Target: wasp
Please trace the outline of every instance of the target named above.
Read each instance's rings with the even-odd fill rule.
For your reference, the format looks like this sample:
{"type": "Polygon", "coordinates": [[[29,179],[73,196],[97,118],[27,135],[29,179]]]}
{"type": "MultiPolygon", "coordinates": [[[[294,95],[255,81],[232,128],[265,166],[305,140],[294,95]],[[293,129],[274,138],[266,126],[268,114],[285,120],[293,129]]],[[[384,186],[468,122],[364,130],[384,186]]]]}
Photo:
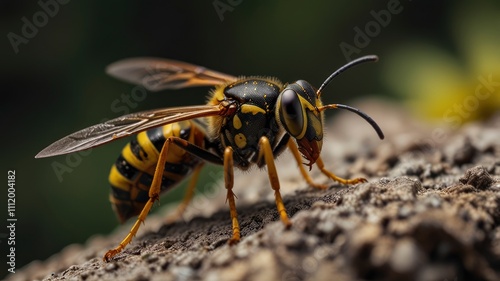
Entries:
{"type": "Polygon", "coordinates": [[[280,218],[286,227],[292,226],[280,193],[279,179],[274,160],[287,148],[291,151],[303,177],[310,186],[323,189],[328,186],[314,183],[306,169],[316,164],[320,171],[331,179],[342,184],[355,184],[367,181],[363,178],[343,179],[327,170],[320,156],[323,142],[324,110],[338,108],[354,112],[363,118],[374,128],[380,139],[384,138],[383,132],[373,119],[356,108],[340,104],[323,104],[320,99],[324,88],[338,75],[347,69],[362,63],[377,60],[377,56],[371,55],[353,60],[332,73],[317,90],[308,82],[300,80],[285,85],[276,78],[258,76],[236,77],[191,64],[174,60],[154,58],[134,58],[122,60],[108,66],[107,73],[122,80],[140,85],[151,91],[202,86],[213,86],[206,105],[164,108],[144,111],[126,115],[80,130],[53,143],[37,154],[36,158],[66,154],[91,148],[133,135],[131,142],[127,144],[111,169],[109,180],[111,184],[110,201],[121,222],[138,215],[129,233],[115,248],[108,251],[102,259],[109,261],[130,243],[161,193],[169,190],[186,177],[191,176],[184,199],[179,208],[180,213],[192,198],[198,177],[205,162],[223,165],[224,178],[232,225],[232,237],[228,240],[228,244],[235,244],[241,239],[233,188],[235,168],[246,170],[255,165],[260,168],[266,166],[270,183],[275,195],[275,201],[280,218]]]}

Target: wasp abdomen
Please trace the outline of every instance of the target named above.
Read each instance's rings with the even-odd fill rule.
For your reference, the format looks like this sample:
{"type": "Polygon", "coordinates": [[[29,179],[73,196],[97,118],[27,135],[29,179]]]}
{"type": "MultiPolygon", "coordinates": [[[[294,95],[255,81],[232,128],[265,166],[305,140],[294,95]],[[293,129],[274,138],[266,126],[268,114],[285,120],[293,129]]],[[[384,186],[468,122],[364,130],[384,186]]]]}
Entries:
{"type": "MultiPolygon", "coordinates": [[[[168,137],[179,137],[195,143],[194,132],[200,130],[199,126],[191,121],[184,121],[163,126],[140,133],[128,144],[124,148],[112,168],[109,176],[109,180],[111,187],[110,199],[112,206],[120,221],[123,222],[133,216],[138,215],[145,205],[149,198],[149,191],[159,154],[165,142],[168,137]]],[[[187,176],[191,173],[192,169],[201,162],[197,158],[176,146],[171,146],[167,158],[167,162],[164,168],[161,190],[163,192],[168,190],[174,187],[187,176]]],[[[203,145],[203,143],[198,143],[198,145],[203,145]]]]}

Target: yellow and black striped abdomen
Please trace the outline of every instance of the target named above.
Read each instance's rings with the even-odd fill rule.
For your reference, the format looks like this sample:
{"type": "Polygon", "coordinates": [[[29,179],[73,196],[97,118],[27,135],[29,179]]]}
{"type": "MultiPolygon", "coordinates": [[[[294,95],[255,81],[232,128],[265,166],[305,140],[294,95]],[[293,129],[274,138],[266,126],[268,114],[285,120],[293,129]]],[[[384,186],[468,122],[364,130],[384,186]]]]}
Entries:
{"type": "MultiPolygon", "coordinates": [[[[109,179],[111,186],[110,200],[113,208],[119,219],[122,223],[132,216],[138,215],[149,198],[149,191],[160,152],[167,138],[172,137],[179,137],[187,140],[191,143],[201,147],[205,146],[205,134],[203,128],[194,121],[184,121],[167,125],[153,129],[137,134],[131,142],[127,144],[111,169],[109,179]]],[[[193,168],[200,164],[200,160],[175,145],[170,145],[167,160],[164,170],[161,189],[162,193],[172,188],[190,174],[193,168]]]]}

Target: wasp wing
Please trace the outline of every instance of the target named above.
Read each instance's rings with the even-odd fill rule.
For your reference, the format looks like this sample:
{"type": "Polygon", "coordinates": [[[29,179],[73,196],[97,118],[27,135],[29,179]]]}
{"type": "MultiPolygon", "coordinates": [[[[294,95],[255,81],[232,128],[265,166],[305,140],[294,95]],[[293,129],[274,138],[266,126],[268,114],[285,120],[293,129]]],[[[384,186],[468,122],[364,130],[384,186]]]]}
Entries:
{"type": "Polygon", "coordinates": [[[53,143],[38,153],[34,158],[40,158],[71,153],[87,149],[94,147],[156,127],[180,121],[207,116],[222,115],[225,109],[223,106],[202,105],[196,106],[176,107],[161,109],[144,111],[126,115],[83,129],[67,136],[53,143]]]}
{"type": "Polygon", "coordinates": [[[151,91],[158,91],[166,89],[179,89],[188,87],[205,86],[213,86],[237,80],[237,78],[233,76],[211,70],[204,67],[173,60],[157,58],[140,57],[126,59],[113,63],[107,67],[106,72],[110,75],[117,78],[134,84],[141,85],[151,91]]]}

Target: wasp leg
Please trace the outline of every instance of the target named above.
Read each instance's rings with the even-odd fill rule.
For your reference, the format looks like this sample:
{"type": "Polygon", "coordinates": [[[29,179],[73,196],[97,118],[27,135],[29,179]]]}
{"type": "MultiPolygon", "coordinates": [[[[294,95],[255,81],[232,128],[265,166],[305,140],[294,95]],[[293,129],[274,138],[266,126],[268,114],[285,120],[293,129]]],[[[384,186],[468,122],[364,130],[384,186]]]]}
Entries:
{"type": "Polygon", "coordinates": [[[177,137],[170,137],[168,140],[179,147],[205,161],[213,163],[219,165],[223,165],[223,159],[219,156],[201,147],[195,145],[191,143],[184,139],[177,137]]]}
{"type": "Polygon", "coordinates": [[[234,183],[233,160],[233,149],[230,147],[226,147],[224,151],[224,175],[225,187],[227,190],[227,197],[226,199],[229,203],[231,220],[232,222],[233,237],[227,242],[231,245],[238,243],[240,239],[240,230],[239,223],[237,217],[237,212],[235,202],[235,195],[232,190],[234,183]]]}
{"type": "Polygon", "coordinates": [[[190,153],[199,157],[204,160],[218,164],[222,164],[222,160],[218,156],[181,138],[175,137],[170,137],[166,139],[160,152],[158,160],[149,193],[149,199],[143,208],[136,221],[129,233],[120,243],[117,247],[108,251],[105,255],[103,260],[108,261],[123,250],[126,245],[130,243],[132,239],[136,234],[141,225],[145,220],[155,201],[159,200],[159,196],[161,189],[161,183],[164,169],[170,145],[172,144],[176,145],[190,153]]]}
{"type": "Polygon", "coordinates": [[[368,181],[364,178],[344,179],[339,177],[325,169],[324,164],[320,156],[318,159],[317,158],[316,163],[321,172],[333,180],[343,184],[350,184],[363,183],[368,181]]]}
{"type": "Polygon", "coordinates": [[[259,139],[259,148],[258,162],[260,162],[263,156],[267,166],[268,174],[270,181],[272,187],[275,192],[275,199],[278,212],[282,221],[287,228],[291,227],[291,223],[288,217],[280,192],[280,187],[279,180],[275,165],[274,160],[273,152],[268,138],[264,136],[259,139]]]}
{"type": "Polygon", "coordinates": [[[131,241],[136,234],[141,225],[145,220],[155,201],[159,200],[159,196],[161,188],[161,183],[164,169],[169,149],[172,139],[168,138],[163,145],[158,160],[155,170],[151,186],[149,192],[149,199],[143,208],[136,221],[129,233],[120,243],[117,247],[108,251],[103,258],[106,262],[122,251],[131,241]]]}
{"type": "Polygon", "coordinates": [[[194,193],[199,176],[200,173],[204,165],[204,163],[202,163],[196,167],[191,176],[191,178],[187,187],[186,192],[182,201],[177,208],[177,209],[174,214],[170,215],[166,220],[167,223],[171,223],[176,221],[180,218],[181,218],[187,207],[191,201],[194,195],[194,193]]]}
{"type": "Polygon", "coordinates": [[[288,142],[288,147],[292,153],[298,165],[298,167],[303,177],[309,185],[315,188],[321,189],[325,189],[329,186],[322,184],[318,184],[314,182],[302,164],[302,159],[299,151],[294,141],[290,139],[288,142]]]}

